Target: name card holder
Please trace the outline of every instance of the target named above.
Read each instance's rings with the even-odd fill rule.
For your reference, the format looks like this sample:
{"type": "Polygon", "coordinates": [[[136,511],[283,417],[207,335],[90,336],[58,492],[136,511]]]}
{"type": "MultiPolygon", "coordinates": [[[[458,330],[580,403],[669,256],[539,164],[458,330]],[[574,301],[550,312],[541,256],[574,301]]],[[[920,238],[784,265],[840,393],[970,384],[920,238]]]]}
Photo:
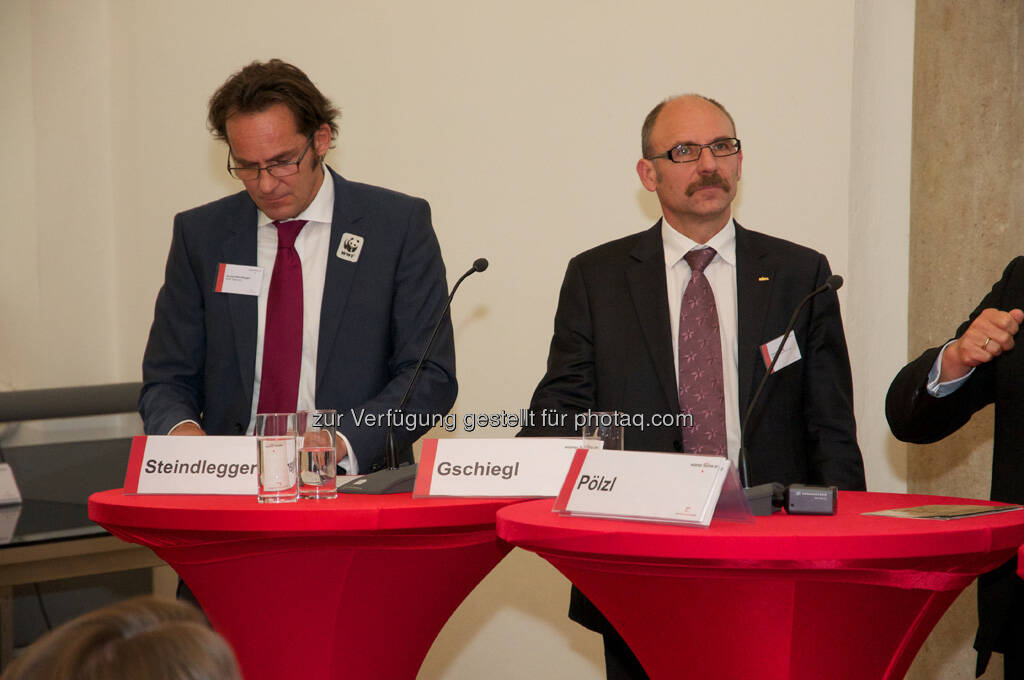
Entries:
{"type": "Polygon", "coordinates": [[[708,527],[713,518],[752,522],[752,517],[734,465],[726,457],[701,455],[624,451],[581,450],[576,453],[552,510],[565,515],[691,525],[708,527]]]}
{"type": "Polygon", "coordinates": [[[134,436],[124,486],[124,494],[180,494],[257,495],[257,446],[255,437],[237,436],[134,436]]]}
{"type": "Polygon", "coordinates": [[[440,496],[512,498],[517,497],[553,497],[558,494],[580,442],[578,438],[567,439],[549,438],[475,439],[426,439],[423,444],[413,493],[413,497],[440,496]]]}

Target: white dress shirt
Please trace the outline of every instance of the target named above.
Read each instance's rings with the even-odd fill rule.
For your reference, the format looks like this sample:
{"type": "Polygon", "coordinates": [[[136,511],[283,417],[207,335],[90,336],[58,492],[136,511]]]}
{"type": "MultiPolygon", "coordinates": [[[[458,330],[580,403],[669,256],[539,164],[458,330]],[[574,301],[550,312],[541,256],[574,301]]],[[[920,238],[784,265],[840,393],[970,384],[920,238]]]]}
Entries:
{"type": "MultiPolygon", "coordinates": [[[[308,221],[297,236],[294,244],[302,266],[303,290],[303,337],[297,405],[296,411],[315,410],[316,370],[320,316],[326,276],[326,270],[329,253],[334,204],[334,184],[326,165],[321,165],[324,179],[314,199],[304,211],[292,219],[308,221]]],[[[253,435],[260,392],[266,320],[267,299],[278,246],[277,228],[270,217],[257,210],[257,264],[264,272],[258,299],[258,317],[253,396],[247,435],[253,435]]],[[[338,461],[351,474],[357,474],[358,463],[354,455],[347,455],[338,461]]],[[[347,451],[351,452],[351,446],[347,438],[339,433],[347,451]]],[[[199,425],[195,421],[185,420],[171,428],[170,433],[183,423],[190,422],[199,425]]]]}
{"type": "MultiPolygon", "coordinates": [[[[334,205],[334,183],[326,166],[322,166],[324,181],[310,205],[293,219],[308,221],[296,238],[294,245],[302,265],[303,301],[303,326],[302,349],[297,405],[296,411],[315,410],[316,374],[319,328],[329,252],[334,205]]],[[[277,230],[271,218],[258,210],[257,225],[257,265],[265,271],[258,300],[258,317],[253,396],[248,434],[253,433],[260,392],[268,293],[278,246],[277,230]]],[[[351,474],[358,472],[355,456],[346,456],[337,462],[351,474]]],[[[352,451],[348,439],[341,435],[347,450],[352,451]]]]}
{"type": "MultiPolygon", "coordinates": [[[[318,336],[334,205],[334,185],[324,168],[325,178],[318,192],[308,207],[293,219],[308,221],[297,236],[294,245],[302,264],[303,317],[302,352],[296,411],[315,409],[315,388],[318,336]]],[[[258,303],[258,318],[253,397],[248,434],[252,434],[260,393],[268,294],[278,247],[277,230],[271,218],[258,210],[257,225],[257,264],[264,272],[258,303]]]]}
{"type": "Polygon", "coordinates": [[[714,248],[717,254],[704,271],[715,298],[721,338],[727,443],[728,456],[733,463],[737,464],[740,441],[740,419],[738,397],[738,324],[737,309],[735,224],[731,218],[724,228],[705,244],[696,243],[670,226],[667,220],[663,218],[662,229],[670,319],[677,391],[679,369],[678,346],[679,318],[684,291],[691,278],[691,270],[684,257],[689,250],[707,247],[714,248]]]}

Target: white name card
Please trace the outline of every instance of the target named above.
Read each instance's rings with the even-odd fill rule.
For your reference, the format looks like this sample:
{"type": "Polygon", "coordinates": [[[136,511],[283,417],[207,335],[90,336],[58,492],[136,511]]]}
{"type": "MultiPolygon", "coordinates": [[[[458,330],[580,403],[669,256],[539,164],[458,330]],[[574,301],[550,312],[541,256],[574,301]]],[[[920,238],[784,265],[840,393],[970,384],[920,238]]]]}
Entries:
{"type": "Polygon", "coordinates": [[[235,436],[135,436],[133,440],[124,487],[125,494],[188,494],[255,495],[257,491],[257,446],[255,437],[235,436]]]}
{"type": "Polygon", "coordinates": [[[580,439],[532,438],[510,439],[425,439],[421,453],[413,496],[512,497],[553,497],[557,495],[580,443],[580,439]]]}
{"type": "Polygon", "coordinates": [[[622,451],[580,450],[575,456],[553,509],[564,514],[709,526],[731,464],[727,458],[718,456],[622,451]]]}

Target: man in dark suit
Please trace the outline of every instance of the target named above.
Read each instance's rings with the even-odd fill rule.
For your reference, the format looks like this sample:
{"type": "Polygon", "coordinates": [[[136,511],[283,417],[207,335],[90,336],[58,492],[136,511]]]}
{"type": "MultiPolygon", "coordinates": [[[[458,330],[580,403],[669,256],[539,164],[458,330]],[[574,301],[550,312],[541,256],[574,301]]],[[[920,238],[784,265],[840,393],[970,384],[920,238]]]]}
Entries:
{"type": "MultiPolygon", "coordinates": [[[[649,113],[642,130],[642,157],[636,169],[645,188],[658,194],[664,218],[646,231],[591,249],[571,259],[561,291],[546,373],[530,401],[538,426],[524,430],[523,435],[572,435],[573,414],[588,411],[619,411],[644,422],[625,427],[625,449],[715,453],[736,459],[740,441],[740,419],[767,367],[764,345],[780,337],[798,302],[831,274],[825,256],[787,241],[743,229],[731,219],[731,206],[741,174],[742,153],[731,116],[719,103],[696,94],[666,100],[649,113]]],[[[836,294],[832,291],[813,298],[794,326],[795,350],[788,350],[765,387],[746,431],[751,486],[765,482],[827,484],[846,489],[865,489],[862,459],[856,440],[849,361],[836,294]]],[[[574,587],[569,616],[604,635],[608,677],[647,677],[635,657],[604,617],[574,587]]]]}
{"type": "Polygon", "coordinates": [[[339,464],[349,472],[370,472],[383,466],[384,437],[389,417],[396,425],[396,442],[400,457],[411,462],[411,443],[429,428],[430,417],[447,413],[457,394],[451,321],[446,320],[405,412],[418,415],[414,425],[394,413],[447,296],[445,270],[426,201],[388,190],[346,181],[322,162],[337,133],[336,110],[300,69],[278,60],[251,63],[229,79],[210,99],[209,127],[228,144],[228,170],[244,184],[244,191],[176,215],[170,252],[143,363],[144,388],[139,403],[147,434],[238,434],[250,433],[255,412],[288,412],[316,408],[337,410],[346,451],[339,450],[339,464]]]}
{"type": "MultiPolygon", "coordinates": [[[[1014,349],[1014,338],[1024,320],[1024,257],[1016,257],[1006,268],[1002,277],[945,345],[929,349],[902,369],[893,380],[886,399],[886,415],[893,434],[901,440],[921,444],[935,442],[958,430],[973,414],[988,404],[995,403],[995,415],[991,499],[1011,503],[1024,503],[1024,456],[1020,454],[1024,431],[1024,353],[1014,349]]],[[[978,653],[977,675],[982,675],[993,651],[1003,652],[1005,678],[1024,678],[1024,583],[1016,576],[1016,559],[1003,566],[979,578],[979,628],[974,645],[978,653]]]]}

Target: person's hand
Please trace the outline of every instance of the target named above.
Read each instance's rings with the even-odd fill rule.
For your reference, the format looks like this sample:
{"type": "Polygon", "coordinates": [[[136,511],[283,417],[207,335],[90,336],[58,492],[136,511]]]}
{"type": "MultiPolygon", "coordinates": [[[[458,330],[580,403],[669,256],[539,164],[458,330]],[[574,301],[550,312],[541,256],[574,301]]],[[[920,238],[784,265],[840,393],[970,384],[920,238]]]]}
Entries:
{"type": "Polygon", "coordinates": [[[168,434],[176,436],[205,436],[206,433],[196,424],[192,422],[183,422],[174,427],[168,434]]]}
{"type": "Polygon", "coordinates": [[[1016,308],[1007,312],[988,307],[978,315],[963,334],[946,348],[942,361],[942,366],[939,381],[946,382],[963,377],[974,367],[987,362],[1014,347],[1014,337],[1024,319],[1024,311],[1016,308]]]}

